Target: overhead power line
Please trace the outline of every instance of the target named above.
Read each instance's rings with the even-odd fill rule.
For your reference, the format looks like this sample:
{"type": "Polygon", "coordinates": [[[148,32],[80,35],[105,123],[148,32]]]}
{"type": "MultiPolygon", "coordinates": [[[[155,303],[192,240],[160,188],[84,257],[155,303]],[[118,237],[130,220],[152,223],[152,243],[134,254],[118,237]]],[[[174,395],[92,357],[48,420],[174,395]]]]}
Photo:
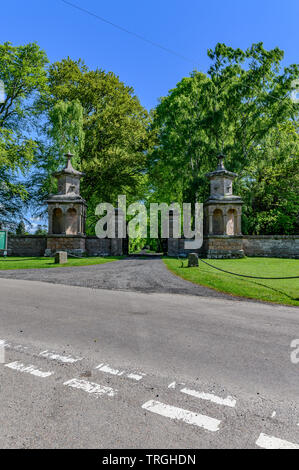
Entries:
{"type": "MultiPolygon", "coordinates": [[[[195,64],[195,62],[189,58],[171,49],[167,48],[160,44],[156,42],[150,40],[141,35],[140,35],[125,28],[104,18],[103,17],[77,5],[67,0],[60,0],[65,4],[69,6],[93,17],[107,24],[108,24],[121,31],[131,35],[145,42],[166,52],[176,56],[183,60],[184,60],[190,63],[195,64]]],[[[276,96],[269,95],[269,97],[275,101],[281,102],[289,96],[285,96],[281,98],[274,97],[276,96]]],[[[252,89],[249,85],[244,87],[248,89],[252,89]]]]}
{"type": "Polygon", "coordinates": [[[176,56],[183,60],[187,61],[194,64],[194,61],[171,49],[167,48],[160,44],[156,42],[152,41],[148,39],[143,36],[129,30],[104,18],[88,10],[70,2],[66,0],[60,0],[65,4],[87,14],[97,19],[118,29],[139,39],[150,44],[155,47],[159,48],[164,51],[171,54],[176,56]]]}

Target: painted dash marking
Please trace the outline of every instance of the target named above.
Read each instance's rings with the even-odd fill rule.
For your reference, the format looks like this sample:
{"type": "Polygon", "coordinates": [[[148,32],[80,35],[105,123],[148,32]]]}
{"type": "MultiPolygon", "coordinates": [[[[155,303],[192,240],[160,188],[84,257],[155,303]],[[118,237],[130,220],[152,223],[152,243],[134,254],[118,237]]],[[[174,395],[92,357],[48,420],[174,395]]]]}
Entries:
{"type": "Polygon", "coordinates": [[[110,373],[108,374],[120,376],[124,374],[124,371],[119,371],[118,369],[114,369],[109,366],[109,364],[100,364],[95,368],[103,372],[110,373]]]}
{"type": "Polygon", "coordinates": [[[227,398],[222,398],[214,394],[210,393],[199,392],[195,390],[191,390],[187,388],[183,388],[182,390],[181,388],[181,392],[200,399],[207,400],[220,405],[231,407],[235,407],[236,403],[236,399],[230,396],[225,397],[227,398]]]}
{"type": "Polygon", "coordinates": [[[105,364],[103,363],[96,366],[96,369],[101,371],[102,372],[112,374],[110,375],[121,376],[126,375],[127,378],[137,381],[140,381],[147,374],[141,373],[129,373],[124,370],[121,370],[123,371],[117,369],[111,368],[109,364],[105,364]]]}
{"type": "Polygon", "coordinates": [[[126,375],[128,376],[127,377],[133,380],[139,381],[142,380],[145,375],[145,374],[142,373],[138,374],[134,373],[130,373],[126,375]]]}
{"type": "Polygon", "coordinates": [[[50,376],[55,372],[47,372],[41,371],[34,366],[32,365],[26,366],[22,363],[17,361],[11,363],[5,364],[5,367],[21,372],[26,373],[43,378],[45,378],[50,376]]]}
{"type": "Polygon", "coordinates": [[[175,382],[170,383],[168,386],[169,389],[177,389],[175,388],[179,385],[185,385],[185,383],[182,383],[174,381],[175,382]]]}
{"type": "Polygon", "coordinates": [[[20,352],[25,352],[29,349],[27,348],[29,347],[18,344],[12,344],[4,340],[0,340],[0,346],[4,347],[5,349],[9,349],[14,350],[20,352]]]}
{"type": "Polygon", "coordinates": [[[68,386],[74,388],[80,389],[90,394],[94,394],[97,398],[101,396],[106,395],[110,397],[114,397],[116,395],[117,391],[111,388],[112,387],[103,386],[99,384],[91,382],[85,380],[81,380],[74,378],[64,383],[65,386],[68,386]]]}
{"type": "Polygon", "coordinates": [[[261,433],[258,438],[256,442],[256,445],[262,448],[267,449],[299,449],[299,445],[297,444],[292,443],[288,441],[261,433]]]}
{"type": "Polygon", "coordinates": [[[142,405],[142,408],[165,417],[175,420],[183,421],[183,422],[203,428],[208,431],[215,432],[219,430],[220,421],[214,418],[196,413],[180,408],[173,406],[167,405],[158,401],[151,400],[142,405]]]}
{"type": "Polygon", "coordinates": [[[57,353],[50,351],[46,350],[39,353],[39,357],[40,356],[47,359],[57,361],[63,363],[75,363],[82,360],[82,358],[78,357],[73,357],[69,355],[61,355],[57,353]]]}

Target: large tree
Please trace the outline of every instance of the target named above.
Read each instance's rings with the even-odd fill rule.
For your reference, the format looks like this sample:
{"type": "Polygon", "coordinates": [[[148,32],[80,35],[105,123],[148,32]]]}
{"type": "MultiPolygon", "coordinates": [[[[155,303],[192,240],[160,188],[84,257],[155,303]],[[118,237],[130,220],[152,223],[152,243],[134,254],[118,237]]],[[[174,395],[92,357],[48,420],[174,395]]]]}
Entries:
{"type": "MultiPolygon", "coordinates": [[[[118,194],[126,194],[129,198],[139,197],[143,182],[146,165],[146,157],[145,153],[149,146],[150,137],[149,126],[149,116],[147,112],[141,105],[132,88],[127,86],[113,73],[97,69],[90,71],[81,60],[75,61],[68,58],[50,65],[49,72],[49,86],[50,94],[41,104],[44,110],[47,121],[47,127],[52,143],[60,141],[64,133],[68,134],[71,123],[76,123],[80,127],[78,119],[65,114],[63,119],[70,122],[65,127],[57,125],[60,121],[64,110],[75,102],[80,104],[82,111],[82,130],[85,138],[83,146],[77,146],[77,152],[76,167],[85,173],[82,183],[82,194],[89,202],[88,225],[88,232],[92,233],[94,221],[94,208],[101,201],[116,203],[118,194]],[[60,111],[54,108],[60,102],[60,111]]],[[[40,163],[36,162],[38,167],[43,167],[43,178],[57,166],[62,164],[61,156],[55,149],[55,154],[43,145],[40,155],[40,163]]],[[[41,176],[37,172],[35,182],[41,176]]]]}
{"type": "Polygon", "coordinates": [[[298,128],[293,122],[289,121],[272,129],[262,141],[260,146],[254,154],[246,168],[246,177],[239,179],[239,189],[245,203],[245,210],[243,218],[243,231],[252,234],[299,234],[299,139],[298,128]]]}
{"type": "Polygon", "coordinates": [[[46,55],[35,43],[22,46],[13,46],[7,42],[0,46],[0,79],[4,86],[4,95],[0,107],[0,224],[9,227],[15,225],[22,209],[22,202],[26,200],[28,193],[24,184],[19,181],[20,174],[25,174],[33,160],[35,148],[35,140],[27,136],[30,132],[30,122],[35,111],[34,102],[37,94],[45,92],[47,85],[47,76],[45,68],[47,61],[46,55]]]}
{"type": "MultiPolygon", "coordinates": [[[[236,190],[249,201],[245,193],[257,186],[256,174],[252,171],[255,164],[263,159],[265,170],[271,168],[275,159],[285,162],[288,168],[290,148],[286,145],[275,146],[277,132],[286,133],[286,126],[291,123],[295,133],[297,132],[298,106],[289,98],[293,80],[298,79],[298,66],[292,65],[281,71],[280,64],[284,52],[277,48],[267,52],[261,42],[244,51],[219,44],[207,53],[212,62],[207,74],[194,71],[190,77],[183,79],[158,105],[154,114],[153,128],[158,134],[157,146],[149,154],[149,169],[154,197],[168,201],[191,202],[196,199],[203,201],[208,193],[208,184],[205,174],[215,168],[217,154],[221,152],[227,155],[226,166],[231,170],[239,173],[239,178],[236,183],[236,190]]],[[[286,233],[295,230],[295,224],[287,224],[288,228],[277,220],[283,210],[285,198],[296,199],[296,193],[276,199],[276,217],[273,211],[271,217],[272,225],[267,227],[267,232],[279,230],[286,233]]],[[[256,205],[254,212],[248,202],[244,208],[248,229],[252,231],[259,211],[269,210],[256,205]]],[[[298,147],[293,138],[292,165],[298,168],[298,147]]],[[[258,233],[265,231],[265,224],[256,223],[258,233]]],[[[273,188],[264,184],[264,190],[270,192],[273,188]]],[[[292,210],[293,223],[296,206],[292,210]]],[[[280,177],[285,178],[282,171],[280,177]]]]}

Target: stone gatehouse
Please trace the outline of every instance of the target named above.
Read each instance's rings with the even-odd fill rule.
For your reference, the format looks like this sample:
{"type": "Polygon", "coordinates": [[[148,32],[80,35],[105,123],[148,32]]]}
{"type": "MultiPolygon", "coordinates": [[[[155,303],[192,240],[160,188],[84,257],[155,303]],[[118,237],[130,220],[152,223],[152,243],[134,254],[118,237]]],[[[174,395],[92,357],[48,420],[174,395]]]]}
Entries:
{"type": "MultiPolygon", "coordinates": [[[[78,255],[86,254],[92,256],[114,256],[128,254],[128,240],[123,238],[105,239],[100,239],[95,236],[85,236],[85,224],[87,204],[80,194],[80,180],[84,175],[73,168],[71,162],[72,154],[68,153],[66,167],[54,175],[58,181],[58,192],[48,198],[48,236],[42,236],[31,235],[25,236],[10,236],[8,240],[8,254],[14,256],[50,256],[61,250],[78,255]]],[[[241,226],[242,206],[243,202],[240,197],[233,194],[233,181],[237,175],[227,170],[224,165],[224,155],[219,155],[218,160],[218,165],[215,171],[206,175],[210,182],[210,195],[204,204],[204,235],[203,246],[197,251],[200,256],[210,258],[239,258],[245,256],[254,256],[295,258],[299,259],[299,235],[291,236],[243,236],[241,226]]],[[[184,249],[185,238],[168,238],[166,248],[168,256],[176,256],[185,255],[189,252],[184,249]]],[[[116,219],[118,213],[116,208],[116,219]]]]}

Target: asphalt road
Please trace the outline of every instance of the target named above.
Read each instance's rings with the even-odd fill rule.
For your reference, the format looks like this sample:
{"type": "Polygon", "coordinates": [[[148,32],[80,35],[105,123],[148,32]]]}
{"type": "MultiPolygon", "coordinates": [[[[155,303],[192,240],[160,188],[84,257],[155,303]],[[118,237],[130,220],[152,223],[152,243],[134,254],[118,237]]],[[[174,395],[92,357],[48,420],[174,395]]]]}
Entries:
{"type": "Polygon", "coordinates": [[[170,293],[201,296],[209,296],[221,298],[233,298],[230,296],[216,291],[184,280],[174,275],[166,269],[162,260],[156,257],[149,257],[145,259],[141,257],[135,258],[130,256],[130,258],[101,265],[96,265],[76,267],[62,267],[46,269],[8,270],[0,270],[0,278],[7,278],[42,281],[51,283],[87,287],[98,289],[120,290],[150,293],[170,293]]]}
{"type": "MultiPolygon", "coordinates": [[[[290,342],[299,336],[299,309],[272,305],[188,294],[157,293],[101,289],[43,282],[0,278],[0,340],[5,352],[4,363],[0,365],[0,448],[243,448],[299,446],[299,364],[292,364],[290,342]]],[[[52,277],[52,270],[38,270],[44,282],[47,271],[52,277]]],[[[97,267],[96,273],[109,265],[97,267]]],[[[61,275],[69,268],[62,268],[61,275]]]]}

